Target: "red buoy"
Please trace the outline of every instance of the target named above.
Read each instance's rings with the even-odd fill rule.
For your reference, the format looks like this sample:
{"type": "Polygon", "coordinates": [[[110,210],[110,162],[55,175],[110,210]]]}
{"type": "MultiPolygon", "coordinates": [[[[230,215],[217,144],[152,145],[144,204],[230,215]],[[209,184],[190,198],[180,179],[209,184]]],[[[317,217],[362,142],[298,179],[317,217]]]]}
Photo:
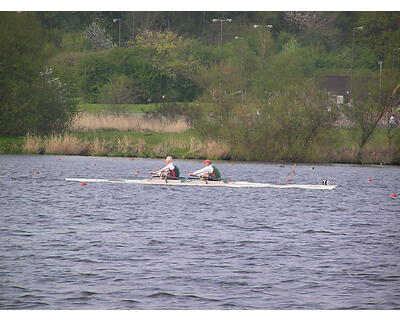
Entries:
{"type": "Polygon", "coordinates": [[[138,170],[136,170],[136,174],[140,174],[140,171],[138,170]]]}
{"type": "Polygon", "coordinates": [[[81,187],[82,186],[86,186],[88,184],[85,182],[80,182],[81,187]]]}
{"type": "Polygon", "coordinates": [[[369,178],[368,180],[369,182],[373,181],[373,179],[369,178]]]}
{"type": "Polygon", "coordinates": [[[292,170],[291,173],[295,174],[297,172],[294,170],[292,170]]]}
{"type": "Polygon", "coordinates": [[[37,170],[36,169],[35,174],[40,174],[40,172],[41,171],[37,170]]]}
{"type": "Polygon", "coordinates": [[[393,197],[397,197],[397,194],[396,193],[392,193],[391,196],[393,197]]]}
{"type": "Polygon", "coordinates": [[[56,160],[61,160],[61,158],[59,157],[57,157],[56,160]]]}
{"type": "Polygon", "coordinates": [[[9,164],[6,162],[4,162],[3,165],[6,166],[9,164]]]}
{"type": "Polygon", "coordinates": [[[292,180],[293,179],[288,178],[284,180],[287,182],[291,182],[292,180]]]}

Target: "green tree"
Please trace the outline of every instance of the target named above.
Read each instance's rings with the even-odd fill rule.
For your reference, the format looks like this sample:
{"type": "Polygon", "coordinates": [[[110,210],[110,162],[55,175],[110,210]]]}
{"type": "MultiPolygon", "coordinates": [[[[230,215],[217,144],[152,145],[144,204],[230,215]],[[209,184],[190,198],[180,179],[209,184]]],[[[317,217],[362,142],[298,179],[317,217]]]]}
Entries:
{"type": "Polygon", "coordinates": [[[76,105],[74,99],[69,95],[65,84],[52,73],[48,73],[44,66],[46,57],[44,48],[45,40],[44,33],[34,13],[27,13],[1,12],[0,17],[0,65],[0,135],[14,136],[23,135],[28,132],[40,134],[45,134],[53,132],[60,132],[67,128],[76,111],[76,105]]]}
{"type": "Polygon", "coordinates": [[[254,75],[254,91],[257,96],[264,99],[270,92],[274,93],[290,85],[302,82],[306,79],[312,77],[315,70],[316,70],[315,61],[313,58],[313,51],[309,48],[304,48],[300,47],[295,39],[291,39],[284,47],[281,52],[271,57],[267,60],[265,69],[260,68],[254,75]]]}
{"type": "Polygon", "coordinates": [[[364,29],[358,33],[360,45],[374,54],[376,60],[384,60],[387,55],[392,56],[392,50],[399,47],[400,39],[400,30],[399,26],[400,12],[361,12],[358,23],[364,29]]]}

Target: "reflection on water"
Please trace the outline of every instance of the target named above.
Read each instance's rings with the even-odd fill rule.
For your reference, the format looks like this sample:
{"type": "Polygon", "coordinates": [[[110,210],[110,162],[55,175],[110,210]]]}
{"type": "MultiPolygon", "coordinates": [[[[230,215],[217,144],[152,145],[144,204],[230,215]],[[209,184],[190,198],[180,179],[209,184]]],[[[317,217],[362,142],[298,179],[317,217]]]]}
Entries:
{"type": "MultiPolygon", "coordinates": [[[[400,167],[380,167],[288,165],[218,162],[218,166],[225,177],[256,182],[287,183],[286,179],[292,179],[292,183],[319,184],[325,178],[340,186],[334,190],[215,188],[90,183],[85,186],[63,180],[67,177],[96,178],[145,178],[148,170],[160,167],[161,160],[91,157],[0,155],[0,309],[400,309],[399,197],[392,197],[391,193],[400,193],[400,167]]],[[[201,167],[201,161],[178,161],[181,172],[187,173],[201,167]]]]}

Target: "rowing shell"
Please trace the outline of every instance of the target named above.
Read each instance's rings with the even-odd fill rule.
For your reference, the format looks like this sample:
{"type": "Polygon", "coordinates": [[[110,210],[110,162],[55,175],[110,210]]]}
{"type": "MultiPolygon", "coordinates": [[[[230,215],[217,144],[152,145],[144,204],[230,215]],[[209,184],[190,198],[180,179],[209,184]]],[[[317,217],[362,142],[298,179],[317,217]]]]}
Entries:
{"type": "Polygon", "coordinates": [[[179,186],[190,186],[213,187],[229,187],[236,188],[240,187],[255,188],[279,188],[283,189],[292,188],[308,189],[325,190],[333,190],[337,185],[310,185],[290,184],[286,184],[282,185],[278,184],[254,183],[242,181],[231,181],[227,182],[221,181],[214,181],[192,180],[167,180],[167,181],[159,179],[130,180],[119,180],[97,179],[66,178],[65,181],[82,182],[88,183],[97,182],[131,184],[156,185],[179,186]]]}

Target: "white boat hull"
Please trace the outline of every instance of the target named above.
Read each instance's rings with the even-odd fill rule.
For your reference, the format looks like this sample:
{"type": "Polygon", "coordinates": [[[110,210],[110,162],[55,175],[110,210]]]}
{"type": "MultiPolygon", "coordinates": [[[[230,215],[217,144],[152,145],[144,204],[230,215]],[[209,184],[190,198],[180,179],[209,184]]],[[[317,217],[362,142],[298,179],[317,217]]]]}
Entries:
{"type": "Polygon", "coordinates": [[[90,183],[94,182],[113,183],[132,184],[155,185],[180,186],[188,186],[211,187],[227,187],[236,188],[240,187],[255,188],[279,188],[283,189],[292,188],[306,189],[325,190],[333,190],[337,185],[311,185],[289,184],[284,184],[282,185],[278,184],[256,183],[247,182],[243,181],[231,181],[227,182],[219,181],[188,180],[180,181],[182,180],[167,180],[167,181],[159,179],[130,180],[121,179],[119,180],[101,179],[94,179],[72,178],[67,178],[64,180],[68,181],[90,183]]]}

